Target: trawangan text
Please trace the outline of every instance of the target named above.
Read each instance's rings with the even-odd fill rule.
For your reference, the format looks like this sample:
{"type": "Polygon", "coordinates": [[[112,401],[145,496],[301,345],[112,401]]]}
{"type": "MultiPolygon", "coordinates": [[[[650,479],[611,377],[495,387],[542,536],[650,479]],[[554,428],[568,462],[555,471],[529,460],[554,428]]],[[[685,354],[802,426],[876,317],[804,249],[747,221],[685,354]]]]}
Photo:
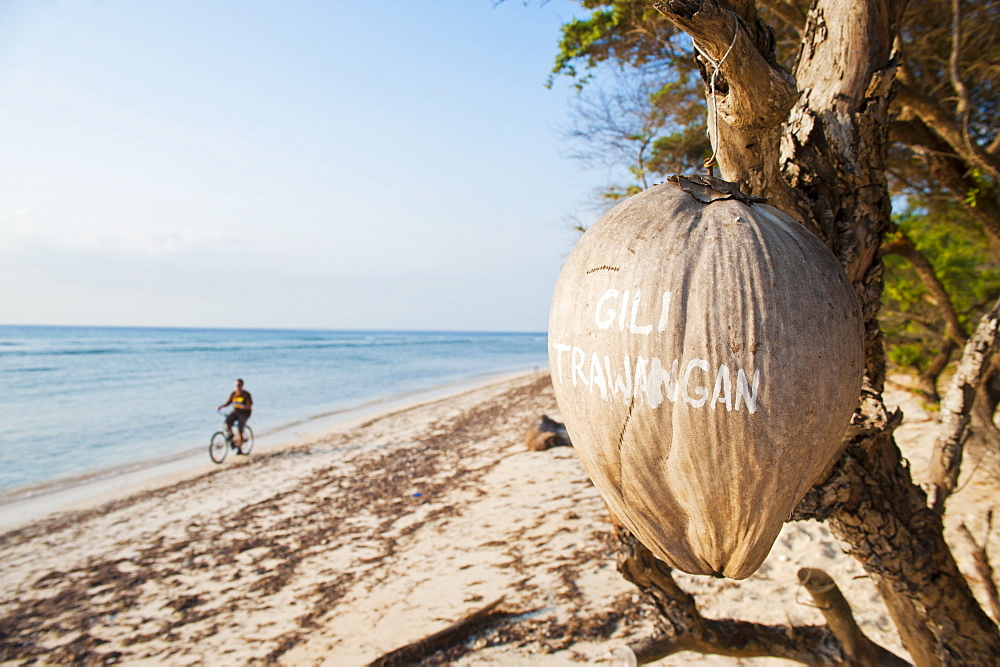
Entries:
{"type": "MultiPolygon", "coordinates": [[[[633,363],[628,354],[612,362],[611,355],[603,355],[569,344],[553,342],[557,382],[571,382],[574,387],[586,387],[591,394],[597,392],[604,401],[620,400],[626,404],[634,400],[655,410],[665,401],[715,410],[722,404],[730,412],[745,409],[751,414],[756,413],[762,378],[759,370],[754,370],[750,377],[743,369],[721,364],[713,369],[707,360],[694,357],[685,361],[674,357],[667,366],[657,357],[645,358],[639,355],[633,363]]],[[[620,291],[610,288],[598,300],[594,315],[598,330],[607,330],[616,325],[619,330],[645,336],[651,335],[654,330],[652,322],[645,324],[638,323],[642,295],[640,289],[620,291]]],[[[663,333],[669,325],[671,291],[665,291],[659,301],[660,310],[655,327],[657,333],[663,333]]]]}

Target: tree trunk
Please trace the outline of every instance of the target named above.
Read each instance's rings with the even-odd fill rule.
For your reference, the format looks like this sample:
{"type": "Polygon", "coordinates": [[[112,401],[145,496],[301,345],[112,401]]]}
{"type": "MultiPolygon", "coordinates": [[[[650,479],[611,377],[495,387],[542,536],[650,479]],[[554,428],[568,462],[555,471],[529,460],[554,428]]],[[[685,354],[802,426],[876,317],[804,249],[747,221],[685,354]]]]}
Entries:
{"type": "Polygon", "coordinates": [[[877,317],[883,283],[879,250],[890,223],[890,201],[885,177],[891,88],[896,74],[891,51],[906,0],[815,0],[809,13],[793,80],[774,65],[773,48],[751,2],[724,3],[720,0],[653,0],[653,5],[693,37],[704,58],[706,77],[719,68],[714,99],[709,99],[709,118],[719,109],[718,154],[723,178],[737,182],[798,217],[824,240],[840,260],[860,299],[865,323],[866,368],[859,408],[847,433],[845,453],[827,481],[810,491],[792,518],[822,518],[872,576],[896,622],[905,646],[918,664],[995,664],[1000,656],[1000,633],[973,597],[944,540],[941,518],[927,507],[925,493],[912,482],[891,435],[902,415],[888,414],[881,396],[886,367],[877,317]],[[792,110],[785,112],[786,87],[791,87],[792,110]],[[739,31],[736,35],[731,7],[739,13],[739,31]]]}

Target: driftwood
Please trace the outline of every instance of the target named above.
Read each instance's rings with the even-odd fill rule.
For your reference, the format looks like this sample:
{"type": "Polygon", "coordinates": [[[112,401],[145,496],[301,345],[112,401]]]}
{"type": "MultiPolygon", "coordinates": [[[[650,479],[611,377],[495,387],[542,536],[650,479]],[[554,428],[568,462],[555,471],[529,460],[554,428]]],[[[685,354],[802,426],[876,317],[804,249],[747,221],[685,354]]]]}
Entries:
{"type": "Polygon", "coordinates": [[[505,600],[501,597],[459,620],[440,631],[387,653],[370,663],[367,667],[393,667],[417,663],[446,646],[454,644],[463,639],[492,616],[500,604],[505,600]]]}
{"type": "Polygon", "coordinates": [[[535,451],[541,451],[560,446],[572,446],[565,425],[550,418],[543,414],[538,422],[528,429],[525,436],[525,443],[528,450],[535,451]]]}
{"type": "Polygon", "coordinates": [[[970,416],[977,390],[990,366],[991,358],[997,353],[998,335],[1000,328],[1000,299],[989,312],[983,316],[973,336],[969,338],[951,386],[941,403],[941,431],[936,441],[932,456],[928,495],[928,503],[939,515],[943,514],[945,501],[956,489],[960,475],[964,444],[967,437],[970,416]]]}

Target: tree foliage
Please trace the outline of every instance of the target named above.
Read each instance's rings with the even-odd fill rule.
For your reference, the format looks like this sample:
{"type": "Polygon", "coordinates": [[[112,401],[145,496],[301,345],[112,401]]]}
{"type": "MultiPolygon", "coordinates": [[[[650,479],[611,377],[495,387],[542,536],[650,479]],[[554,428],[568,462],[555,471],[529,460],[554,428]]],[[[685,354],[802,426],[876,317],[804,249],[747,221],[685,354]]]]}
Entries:
{"type": "MultiPolygon", "coordinates": [[[[954,25],[955,3],[938,0],[921,0],[909,3],[900,32],[901,66],[896,77],[900,93],[894,104],[892,173],[897,177],[896,187],[920,198],[954,196],[973,209],[986,198],[996,199],[997,176],[1000,171],[1000,30],[1000,1],[957,2],[959,21],[954,25]],[[936,154],[966,163],[956,176],[969,186],[957,192],[948,192],[951,179],[937,183],[916,173],[927,170],[927,159],[936,154]]],[[[650,107],[670,116],[677,113],[675,127],[691,127],[691,103],[678,106],[677,101],[700,97],[700,83],[689,75],[695,54],[691,38],[667,21],[645,0],[580,0],[590,16],[565,23],[552,74],[572,76],[581,88],[590,81],[599,64],[609,62],[646,74],[659,73],[664,91],[651,93],[650,107]]],[[[775,58],[786,70],[791,67],[811,3],[806,0],[764,0],[759,3],[762,20],[774,27],[775,58]]],[[[663,155],[658,166],[670,169],[669,156],[663,155]]],[[[704,99],[696,104],[704,118],[704,99]]]]}
{"type": "Polygon", "coordinates": [[[566,135],[573,148],[569,155],[590,164],[624,167],[631,178],[630,182],[613,184],[599,194],[604,198],[613,202],[663,180],[667,174],[699,170],[704,160],[711,152],[711,145],[704,131],[704,103],[699,86],[691,78],[664,83],[654,75],[644,73],[630,76],[618,72],[604,80],[593,83],[580,92],[574,106],[573,123],[566,135]]]}
{"type": "MultiPolygon", "coordinates": [[[[906,238],[927,259],[951,300],[963,332],[968,335],[978,318],[1000,294],[1000,264],[990,251],[981,228],[960,211],[954,208],[937,212],[911,207],[894,216],[894,230],[887,238],[886,247],[891,249],[894,242],[906,238]]],[[[900,255],[887,253],[885,257],[886,273],[882,324],[889,343],[887,350],[888,358],[900,367],[909,368],[919,374],[926,372],[937,356],[945,349],[948,339],[947,324],[943,315],[944,307],[930,291],[911,261],[900,255]]]]}

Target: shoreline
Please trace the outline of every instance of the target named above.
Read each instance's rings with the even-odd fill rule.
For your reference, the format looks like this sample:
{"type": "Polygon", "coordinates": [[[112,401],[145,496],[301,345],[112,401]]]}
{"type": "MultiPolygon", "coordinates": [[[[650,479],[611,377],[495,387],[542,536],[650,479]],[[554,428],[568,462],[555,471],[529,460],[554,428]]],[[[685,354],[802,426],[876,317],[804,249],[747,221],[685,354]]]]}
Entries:
{"type": "MultiPolygon", "coordinates": [[[[233,463],[231,458],[221,464],[213,464],[207,457],[206,446],[202,445],[150,460],[102,468],[86,474],[60,478],[0,492],[0,533],[21,528],[60,512],[88,509],[117,498],[170,485],[233,463]]],[[[508,371],[497,371],[412,391],[389,395],[346,408],[321,413],[255,434],[254,454],[277,451],[306,444],[321,439],[335,431],[348,428],[364,420],[383,417],[398,411],[410,409],[435,401],[456,396],[541,371],[541,366],[508,371]]]]}

